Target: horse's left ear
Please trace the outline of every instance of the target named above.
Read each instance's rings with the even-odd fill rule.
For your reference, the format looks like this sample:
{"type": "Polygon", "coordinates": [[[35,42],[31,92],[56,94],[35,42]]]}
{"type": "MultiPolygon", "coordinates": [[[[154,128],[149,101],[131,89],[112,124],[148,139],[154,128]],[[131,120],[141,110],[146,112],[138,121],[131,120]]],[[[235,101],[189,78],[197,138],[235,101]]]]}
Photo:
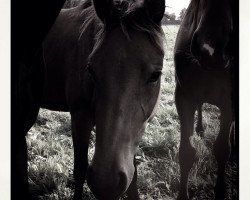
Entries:
{"type": "Polygon", "coordinates": [[[92,0],[97,16],[101,19],[104,23],[110,20],[111,20],[112,16],[113,8],[114,7],[113,4],[113,0],[92,0]]]}
{"type": "Polygon", "coordinates": [[[165,0],[143,0],[145,1],[145,5],[148,13],[149,13],[149,15],[153,21],[157,24],[159,24],[161,21],[164,15],[165,11],[165,0]]]}

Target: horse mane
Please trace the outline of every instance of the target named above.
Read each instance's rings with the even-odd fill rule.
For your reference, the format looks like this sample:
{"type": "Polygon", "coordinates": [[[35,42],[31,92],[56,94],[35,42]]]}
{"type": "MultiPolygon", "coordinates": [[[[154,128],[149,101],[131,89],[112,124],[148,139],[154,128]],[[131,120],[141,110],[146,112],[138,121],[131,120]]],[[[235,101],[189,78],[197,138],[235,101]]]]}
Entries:
{"type": "Polygon", "coordinates": [[[201,0],[190,0],[190,7],[191,5],[193,9],[198,9],[200,1],[201,0]]]}
{"type": "MultiPolygon", "coordinates": [[[[157,47],[160,52],[164,54],[164,50],[162,46],[162,40],[165,41],[165,36],[163,31],[160,25],[153,22],[144,9],[137,8],[134,2],[135,1],[123,0],[123,6],[120,10],[119,17],[120,21],[111,28],[120,26],[122,31],[129,41],[130,39],[129,33],[133,30],[140,31],[148,34],[153,43],[157,47]]],[[[81,27],[80,38],[84,32],[91,24],[95,23],[96,34],[95,39],[96,37],[96,43],[94,46],[94,51],[98,47],[103,40],[106,33],[110,31],[110,27],[104,25],[101,21],[96,14],[95,9],[93,5],[92,0],[85,0],[80,3],[81,12],[80,15],[85,19],[81,27]]]]}
{"type": "Polygon", "coordinates": [[[197,21],[199,17],[198,14],[199,16],[199,11],[201,0],[190,0],[190,2],[186,12],[186,14],[189,20],[188,20],[190,24],[195,21],[196,25],[195,26],[199,25],[197,23],[197,21]]]}

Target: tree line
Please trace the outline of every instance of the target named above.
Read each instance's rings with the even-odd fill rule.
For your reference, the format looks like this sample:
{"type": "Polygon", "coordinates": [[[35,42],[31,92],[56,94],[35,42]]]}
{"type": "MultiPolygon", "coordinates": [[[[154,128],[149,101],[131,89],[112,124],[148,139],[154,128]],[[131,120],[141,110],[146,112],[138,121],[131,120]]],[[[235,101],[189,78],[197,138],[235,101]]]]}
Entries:
{"type": "Polygon", "coordinates": [[[180,13],[178,17],[176,17],[175,13],[171,13],[167,12],[165,13],[163,18],[162,20],[162,24],[166,24],[169,25],[174,24],[172,25],[176,24],[180,24],[185,15],[186,11],[186,8],[183,8],[180,13]]]}
{"type": "MultiPolygon", "coordinates": [[[[178,17],[174,14],[176,13],[171,13],[167,12],[165,13],[163,18],[162,20],[162,24],[167,25],[174,24],[172,25],[176,24],[180,24],[185,15],[186,11],[186,8],[183,8],[180,13],[178,17]]],[[[83,0],[66,0],[65,5],[64,3],[64,8],[71,8],[76,6],[83,0]]]]}

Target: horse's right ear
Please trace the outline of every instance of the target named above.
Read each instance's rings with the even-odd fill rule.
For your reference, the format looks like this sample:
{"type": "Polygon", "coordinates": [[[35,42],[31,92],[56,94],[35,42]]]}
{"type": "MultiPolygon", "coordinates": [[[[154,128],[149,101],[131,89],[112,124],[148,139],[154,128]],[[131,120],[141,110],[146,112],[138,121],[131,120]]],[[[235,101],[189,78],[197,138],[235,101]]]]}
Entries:
{"type": "Polygon", "coordinates": [[[93,2],[94,7],[97,15],[104,23],[110,20],[111,20],[112,16],[113,6],[113,0],[92,0],[93,2]]]}

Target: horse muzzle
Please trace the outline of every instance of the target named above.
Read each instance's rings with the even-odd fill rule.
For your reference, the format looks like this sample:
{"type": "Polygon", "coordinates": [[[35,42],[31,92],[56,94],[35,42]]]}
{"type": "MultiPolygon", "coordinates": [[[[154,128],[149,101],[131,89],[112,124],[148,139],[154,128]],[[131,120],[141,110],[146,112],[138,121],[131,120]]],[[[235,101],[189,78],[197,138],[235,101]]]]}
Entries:
{"type": "Polygon", "coordinates": [[[88,168],[87,175],[87,182],[89,187],[93,193],[96,198],[100,200],[116,200],[124,194],[128,187],[132,179],[132,178],[127,177],[130,176],[123,170],[112,169],[107,171],[104,170],[106,169],[95,168],[93,165],[88,168]]]}

